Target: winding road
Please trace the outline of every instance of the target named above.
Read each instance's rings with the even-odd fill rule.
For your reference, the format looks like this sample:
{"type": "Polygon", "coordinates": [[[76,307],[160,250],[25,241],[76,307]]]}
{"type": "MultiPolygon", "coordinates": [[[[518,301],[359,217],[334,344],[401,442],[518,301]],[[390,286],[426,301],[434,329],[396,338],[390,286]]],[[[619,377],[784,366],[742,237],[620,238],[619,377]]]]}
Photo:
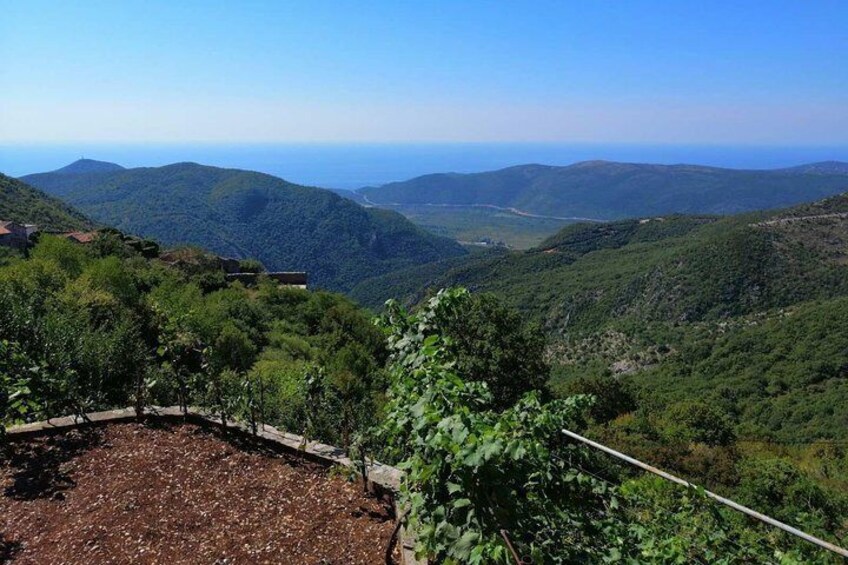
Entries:
{"type": "Polygon", "coordinates": [[[572,216],[565,217],[536,214],[518,209],[513,207],[504,207],[491,204],[451,204],[429,203],[404,204],[402,203],[376,203],[369,199],[367,195],[360,193],[366,203],[375,207],[395,207],[420,206],[450,208],[485,208],[512,213],[519,216],[531,218],[570,221],[582,221],[602,223],[608,221],[602,219],[572,216]]]}

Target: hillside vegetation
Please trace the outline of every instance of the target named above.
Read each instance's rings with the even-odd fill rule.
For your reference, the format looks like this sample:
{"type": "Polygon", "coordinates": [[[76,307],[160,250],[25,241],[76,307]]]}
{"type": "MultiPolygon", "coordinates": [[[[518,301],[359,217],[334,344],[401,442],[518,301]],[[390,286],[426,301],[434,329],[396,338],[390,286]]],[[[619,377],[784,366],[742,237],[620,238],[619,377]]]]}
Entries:
{"type": "Polygon", "coordinates": [[[370,280],[353,289],[353,296],[377,308],[381,299],[397,295],[409,304],[429,304],[435,290],[458,284],[500,298],[540,325],[549,338],[545,359],[552,366],[549,388],[556,398],[593,395],[588,434],[623,451],[762,509],[769,499],[775,517],[813,530],[820,527],[843,536],[848,529],[844,492],[848,492],[848,413],[844,401],[848,388],[848,194],[784,210],[732,216],[677,216],[569,226],[529,252],[501,252],[436,263],[370,280]],[[802,509],[815,498],[823,505],[810,513],[802,509]],[[765,487],[771,494],[750,492],[765,487]]]}
{"type": "MultiPolygon", "coordinates": [[[[501,531],[507,530],[513,544],[535,564],[614,561],[750,563],[834,562],[809,545],[754,526],[694,493],[636,475],[579,446],[563,441],[560,429],[582,430],[611,404],[609,394],[573,395],[553,401],[544,386],[548,371],[543,334],[498,300],[457,289],[440,293],[412,315],[394,304],[376,326],[369,315],[338,294],[281,288],[265,278],[250,288],[224,281],[216,265],[199,260],[168,263],[143,255],[120,233],[105,230],[87,247],[45,234],[27,258],[14,258],[0,268],[0,451],[6,424],[127,405],[190,405],[212,410],[226,422],[238,417],[255,431],[262,422],[350,449],[355,457],[372,455],[406,469],[401,492],[419,554],[438,562],[509,563],[511,558],[501,531]]],[[[749,504],[834,541],[843,540],[847,501],[837,488],[816,482],[813,473],[769,456],[750,456],[739,462],[727,455],[729,432],[713,412],[681,406],[678,417],[660,429],[683,447],[713,456],[718,471],[738,471],[739,481],[724,487],[749,504]]],[[[838,478],[845,456],[812,459],[838,478]]],[[[56,468],[49,466],[38,476],[51,481],[56,468]]],[[[639,445],[651,446],[655,438],[645,437],[639,445]]],[[[185,250],[185,259],[202,252],[185,250]]]]}
{"type": "MultiPolygon", "coordinates": [[[[104,230],[91,245],[82,246],[62,238],[44,235],[27,258],[15,258],[0,267],[0,437],[3,424],[20,416],[16,404],[25,400],[29,417],[37,419],[150,402],[160,405],[204,405],[229,415],[244,409],[262,386],[265,418],[288,428],[346,446],[353,431],[373,424],[383,387],[381,383],[385,351],[382,335],[372,323],[369,315],[338,294],[284,288],[265,278],[249,290],[240,283],[227,284],[218,265],[204,261],[180,262],[175,266],[141,254],[124,235],[104,230]]],[[[186,256],[198,253],[187,249],[186,256]]]]}
{"type": "Polygon", "coordinates": [[[727,214],[783,207],[848,191],[848,164],[835,162],[817,163],[788,169],[768,170],[739,170],[691,165],[660,165],[589,161],[567,166],[523,165],[495,171],[470,174],[433,174],[375,187],[362,188],[358,192],[375,205],[416,205],[435,204],[464,205],[485,204],[518,209],[525,212],[549,216],[589,218],[608,220],[678,213],[727,214]]]}
{"type": "Polygon", "coordinates": [[[54,231],[65,231],[91,229],[95,224],[79,212],[56,198],[49,196],[43,192],[13,178],[0,174],[0,220],[37,224],[42,229],[54,231]]]}
{"type": "Polygon", "coordinates": [[[785,441],[847,439],[848,415],[837,399],[846,392],[848,357],[842,327],[848,327],[848,314],[843,303],[848,294],[848,196],[841,196],[783,211],[728,217],[682,216],[569,226],[532,251],[470,258],[405,272],[405,281],[396,275],[374,279],[354,289],[353,296],[376,308],[381,300],[395,295],[415,304],[431,290],[460,284],[476,291],[492,292],[542,325],[553,341],[548,353],[555,366],[554,388],[566,389],[570,381],[581,376],[609,377],[626,376],[641,388],[645,397],[667,406],[673,401],[702,396],[724,386],[733,391],[732,412],[741,435],[785,441]]]}
{"type": "Polygon", "coordinates": [[[156,239],[166,245],[195,244],[225,256],[258,258],[269,270],[304,270],[309,272],[311,283],[329,289],[346,290],[365,278],[414,265],[465,254],[464,250],[458,243],[431,234],[415,226],[399,214],[385,210],[364,208],[329,191],[296,185],[266,174],[183,163],[163,167],[81,172],[62,171],[26,176],[26,181],[72,204],[96,220],[135,234],[156,239]]]}

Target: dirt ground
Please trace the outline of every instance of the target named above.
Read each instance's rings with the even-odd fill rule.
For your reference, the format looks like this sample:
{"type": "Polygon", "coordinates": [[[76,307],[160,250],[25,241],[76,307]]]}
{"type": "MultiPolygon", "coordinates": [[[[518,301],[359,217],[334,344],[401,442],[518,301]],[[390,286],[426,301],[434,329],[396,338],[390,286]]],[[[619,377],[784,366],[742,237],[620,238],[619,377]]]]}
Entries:
{"type": "Polygon", "coordinates": [[[248,563],[325,564],[385,563],[385,552],[394,525],[388,503],[363,494],[361,485],[293,456],[276,454],[247,440],[234,440],[194,425],[166,425],[112,424],[105,427],[71,431],[12,444],[11,457],[0,460],[0,562],[11,561],[17,564],[184,563],[234,564],[248,563]]]}

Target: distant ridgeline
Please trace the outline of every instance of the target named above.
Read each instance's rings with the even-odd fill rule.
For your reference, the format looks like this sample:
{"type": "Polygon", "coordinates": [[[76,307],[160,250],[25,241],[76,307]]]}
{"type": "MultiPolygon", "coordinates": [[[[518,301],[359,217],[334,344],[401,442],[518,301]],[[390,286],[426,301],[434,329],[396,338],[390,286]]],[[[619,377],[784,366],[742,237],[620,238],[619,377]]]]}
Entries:
{"type": "Polygon", "coordinates": [[[726,214],[784,207],[848,191],[848,163],[831,161],[775,170],[739,170],[693,165],[662,165],[588,161],[567,166],[521,165],[495,171],[470,174],[431,174],[400,182],[359,189],[353,198],[376,205],[493,205],[545,216],[591,218],[610,220],[675,213],[726,214]]]}
{"type": "Polygon", "coordinates": [[[564,386],[577,377],[628,375],[649,390],[654,401],[712,397],[726,387],[743,428],[755,436],[789,440],[848,437],[848,387],[848,194],[785,210],[730,216],[673,216],[569,226],[529,252],[494,252],[461,260],[447,260],[366,281],[353,289],[351,296],[374,308],[393,296],[414,303],[436,289],[460,284],[476,291],[494,293],[541,324],[554,342],[548,352],[559,374],[553,386],[564,386]]]}
{"type": "Polygon", "coordinates": [[[125,169],[115,164],[84,160],[54,172],[25,176],[22,180],[68,202],[98,221],[128,232],[156,239],[165,245],[193,244],[224,256],[259,259],[270,271],[309,271],[311,284],[335,290],[347,290],[364,279],[402,268],[466,254],[465,250],[455,241],[433,235],[415,226],[399,214],[390,211],[364,208],[327,190],[296,185],[266,174],[183,163],[156,168],[125,169]]]}

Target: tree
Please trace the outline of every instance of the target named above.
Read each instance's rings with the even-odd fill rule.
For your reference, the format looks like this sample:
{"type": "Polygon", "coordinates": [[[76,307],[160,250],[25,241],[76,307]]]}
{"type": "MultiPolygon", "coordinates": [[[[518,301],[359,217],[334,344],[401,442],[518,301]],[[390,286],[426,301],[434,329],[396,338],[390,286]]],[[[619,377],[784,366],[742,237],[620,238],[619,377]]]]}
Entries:
{"type": "Polygon", "coordinates": [[[683,401],[671,405],[663,412],[661,433],[667,440],[689,443],[701,443],[712,446],[728,446],[736,439],[732,421],[721,409],[714,405],[699,401],[683,401]]]}
{"type": "Polygon", "coordinates": [[[444,312],[460,305],[468,294],[461,290],[442,291],[411,317],[391,301],[382,322],[388,333],[392,354],[390,395],[386,418],[377,438],[383,455],[397,462],[405,472],[401,492],[402,502],[409,510],[409,524],[418,536],[417,553],[445,563],[509,563],[511,558],[500,531],[509,531],[522,554],[531,556],[535,564],[588,561],[591,547],[601,541],[607,490],[604,484],[570,466],[571,462],[588,465],[589,453],[577,446],[564,444],[560,429],[578,427],[582,410],[590,403],[588,397],[575,397],[542,405],[536,392],[525,393],[511,408],[501,411],[490,410],[494,400],[484,381],[465,380],[453,359],[453,353],[439,335],[444,312]]]}
{"type": "Polygon", "coordinates": [[[10,422],[15,422],[24,416],[35,407],[34,401],[30,396],[31,392],[28,386],[30,377],[40,370],[21,350],[17,344],[3,340],[0,344],[0,445],[2,447],[6,429],[5,425],[10,422]]]}
{"type": "Polygon", "coordinates": [[[458,372],[465,380],[484,382],[489,386],[494,407],[501,410],[510,407],[525,393],[531,391],[545,391],[550,369],[545,359],[546,341],[540,327],[526,324],[518,312],[507,307],[491,294],[475,295],[466,292],[458,295],[452,306],[439,309],[435,314],[435,322],[445,339],[447,350],[455,360],[458,372]]]}
{"type": "Polygon", "coordinates": [[[239,262],[239,271],[245,273],[262,273],[266,270],[263,264],[259,260],[255,259],[245,259],[240,261],[239,262]]]}
{"type": "Polygon", "coordinates": [[[636,398],[631,381],[625,376],[604,375],[606,376],[580,377],[568,383],[565,387],[566,395],[584,394],[593,396],[595,400],[592,406],[589,410],[589,414],[596,423],[603,424],[611,421],[619,416],[633,411],[637,409],[636,398]]]}

